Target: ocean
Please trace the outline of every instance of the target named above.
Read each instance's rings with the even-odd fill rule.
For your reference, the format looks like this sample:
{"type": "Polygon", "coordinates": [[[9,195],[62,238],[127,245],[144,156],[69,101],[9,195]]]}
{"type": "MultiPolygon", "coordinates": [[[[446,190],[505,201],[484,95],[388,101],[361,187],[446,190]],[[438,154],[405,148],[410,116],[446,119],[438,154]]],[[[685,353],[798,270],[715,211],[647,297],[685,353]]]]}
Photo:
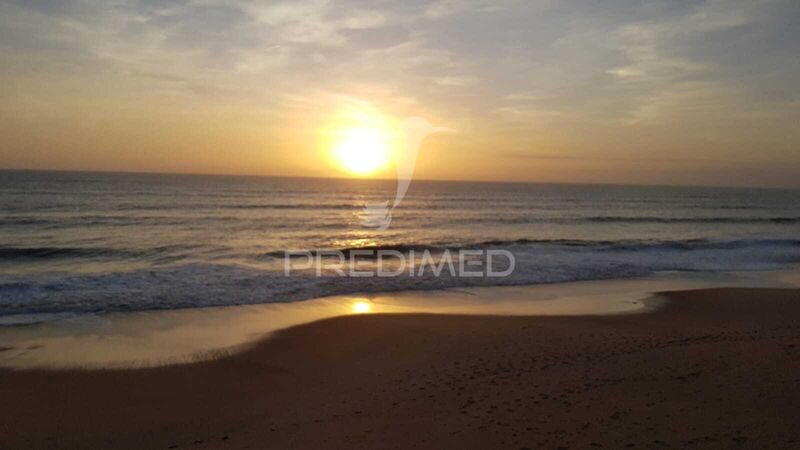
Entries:
{"type": "Polygon", "coordinates": [[[406,196],[392,214],[391,226],[384,230],[364,227],[365,204],[394,200],[397,183],[393,180],[335,179],[70,172],[0,171],[0,317],[6,325],[80,314],[297,301],[331,295],[486,285],[518,285],[638,277],[664,272],[719,272],[781,269],[800,260],[800,191],[762,189],[413,181],[406,196]],[[512,275],[502,278],[442,276],[348,277],[324,270],[319,277],[313,269],[285,272],[284,251],[303,249],[313,251],[361,249],[393,249],[404,254],[428,250],[434,254],[457,249],[508,250],[517,262],[512,275]]]}

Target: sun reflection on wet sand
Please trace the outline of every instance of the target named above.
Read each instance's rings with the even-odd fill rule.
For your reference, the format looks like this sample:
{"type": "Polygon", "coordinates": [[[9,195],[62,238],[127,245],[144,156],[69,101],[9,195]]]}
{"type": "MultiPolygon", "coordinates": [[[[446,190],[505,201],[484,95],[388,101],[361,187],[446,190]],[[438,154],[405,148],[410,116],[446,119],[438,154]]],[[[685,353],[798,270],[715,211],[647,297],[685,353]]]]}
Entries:
{"type": "Polygon", "coordinates": [[[352,312],[355,314],[363,314],[371,312],[371,304],[366,301],[356,301],[352,306],[352,312]]]}

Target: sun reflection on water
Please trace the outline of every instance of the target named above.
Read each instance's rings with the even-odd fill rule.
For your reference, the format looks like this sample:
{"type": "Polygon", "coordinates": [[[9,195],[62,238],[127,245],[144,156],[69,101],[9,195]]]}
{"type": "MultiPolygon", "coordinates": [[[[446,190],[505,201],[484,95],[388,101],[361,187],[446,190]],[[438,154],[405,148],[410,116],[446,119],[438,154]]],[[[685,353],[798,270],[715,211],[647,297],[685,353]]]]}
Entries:
{"type": "Polygon", "coordinates": [[[333,248],[344,248],[348,249],[370,247],[374,247],[382,244],[380,237],[373,232],[364,230],[349,230],[347,233],[332,241],[333,248]]]}

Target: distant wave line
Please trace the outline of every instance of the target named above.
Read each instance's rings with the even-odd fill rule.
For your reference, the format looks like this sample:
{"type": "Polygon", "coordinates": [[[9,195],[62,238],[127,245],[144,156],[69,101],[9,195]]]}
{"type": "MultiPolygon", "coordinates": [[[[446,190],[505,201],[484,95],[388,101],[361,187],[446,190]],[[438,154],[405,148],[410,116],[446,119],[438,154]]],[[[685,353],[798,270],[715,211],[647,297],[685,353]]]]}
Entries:
{"type": "Polygon", "coordinates": [[[616,240],[542,239],[527,239],[523,238],[511,240],[488,240],[459,244],[446,243],[424,244],[398,244],[322,249],[296,250],[298,251],[280,250],[266,253],[262,256],[281,258],[287,256],[296,258],[305,257],[309,254],[313,256],[332,256],[336,253],[340,253],[347,257],[355,251],[366,251],[374,253],[382,251],[397,251],[404,254],[427,251],[432,253],[468,249],[479,249],[505,247],[518,248],[525,246],[559,247],[572,248],[586,248],[615,251],[629,251],[655,249],[694,250],[721,250],[743,248],[751,246],[775,246],[800,247],[800,240],[790,239],[751,239],[729,240],[693,239],[681,240],[616,240]]]}

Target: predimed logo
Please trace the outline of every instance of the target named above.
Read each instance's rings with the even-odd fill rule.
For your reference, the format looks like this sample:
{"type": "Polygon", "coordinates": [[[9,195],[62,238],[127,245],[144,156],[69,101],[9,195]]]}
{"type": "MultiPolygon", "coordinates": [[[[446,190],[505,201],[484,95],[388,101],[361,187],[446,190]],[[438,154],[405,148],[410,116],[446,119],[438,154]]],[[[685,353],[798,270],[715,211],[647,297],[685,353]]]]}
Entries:
{"type": "Polygon", "coordinates": [[[398,207],[404,198],[412,181],[420,148],[424,139],[433,134],[446,132],[451,133],[456,131],[449,128],[432,126],[426,119],[416,117],[404,119],[400,126],[401,142],[397,150],[396,169],[397,188],[395,197],[392,202],[368,203],[364,208],[364,214],[362,218],[362,223],[365,227],[382,230],[389,229],[394,209],[398,207]]]}
{"type": "MultiPolygon", "coordinates": [[[[314,270],[316,276],[331,275],[354,277],[422,277],[428,274],[438,278],[444,274],[452,277],[486,277],[497,278],[511,275],[515,267],[515,256],[507,250],[493,249],[446,249],[434,252],[429,249],[402,251],[386,248],[362,248],[360,249],[317,251],[305,250],[289,250],[284,253],[284,274],[289,277],[292,272],[314,270]]],[[[366,204],[360,217],[362,226],[377,231],[388,230],[391,224],[394,211],[399,208],[410,187],[423,140],[428,136],[439,133],[456,133],[453,129],[434,125],[424,118],[410,117],[401,121],[398,127],[399,143],[396,149],[395,165],[397,185],[394,199],[366,204]]]]}

